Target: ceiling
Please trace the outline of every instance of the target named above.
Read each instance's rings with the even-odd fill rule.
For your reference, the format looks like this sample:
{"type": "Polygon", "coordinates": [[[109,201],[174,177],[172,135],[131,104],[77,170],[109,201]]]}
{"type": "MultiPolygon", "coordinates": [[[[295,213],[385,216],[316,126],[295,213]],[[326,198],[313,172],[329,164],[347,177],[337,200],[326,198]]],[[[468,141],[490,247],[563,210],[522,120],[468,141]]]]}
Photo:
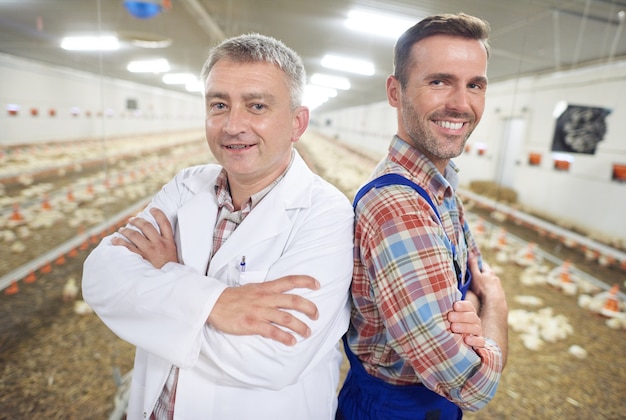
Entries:
{"type": "Polygon", "coordinates": [[[125,9],[123,0],[0,0],[0,52],[35,59],[43,62],[151,85],[184,91],[178,87],[164,85],[157,74],[130,74],[125,67],[131,59],[165,57],[170,62],[173,72],[189,72],[198,74],[210,47],[223,38],[243,33],[256,32],[278,38],[301,54],[308,74],[319,72],[340,75],[341,72],[321,68],[320,61],[324,54],[333,53],[374,60],[376,72],[373,76],[348,75],[352,85],[350,91],[343,91],[318,109],[329,110],[385,100],[385,80],[392,70],[393,39],[375,37],[347,29],[344,24],[348,11],[353,8],[383,11],[418,19],[431,14],[464,12],[484,18],[491,23],[492,54],[487,74],[492,82],[535,73],[552,72],[590,63],[626,59],[626,31],[624,27],[625,0],[312,0],[145,0],[172,5],[151,19],[136,19],[125,9]],[[58,47],[63,36],[94,33],[118,33],[126,40],[141,38],[169,38],[173,42],[166,48],[145,48],[124,41],[120,50],[102,53],[66,51],[58,47]]]}

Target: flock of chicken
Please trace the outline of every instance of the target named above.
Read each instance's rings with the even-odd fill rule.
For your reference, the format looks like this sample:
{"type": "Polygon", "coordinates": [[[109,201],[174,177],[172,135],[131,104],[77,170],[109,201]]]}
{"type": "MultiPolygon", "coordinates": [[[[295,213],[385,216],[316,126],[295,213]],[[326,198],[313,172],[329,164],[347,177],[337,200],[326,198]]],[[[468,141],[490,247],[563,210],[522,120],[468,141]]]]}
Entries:
{"type": "MultiPolygon", "coordinates": [[[[495,258],[494,271],[501,274],[505,265],[513,264],[523,269],[519,279],[520,283],[526,286],[547,286],[567,296],[577,296],[579,307],[605,318],[607,326],[614,329],[626,329],[626,304],[618,297],[619,285],[615,284],[607,291],[575,268],[570,261],[563,261],[559,266],[545,260],[543,253],[534,242],[525,243],[510,236],[504,228],[485,229],[485,221],[477,217],[472,220],[472,230],[481,248],[493,251],[495,258]]],[[[511,329],[519,334],[524,346],[530,350],[540,350],[545,344],[563,340],[574,333],[574,329],[565,316],[554,312],[553,308],[544,306],[543,300],[537,297],[528,295],[517,295],[512,298],[518,303],[535,310],[517,309],[510,310],[508,323],[511,329]]],[[[573,355],[580,358],[586,357],[587,353],[584,348],[578,345],[572,345],[568,351],[573,355]]]]}
{"type": "MultiPolygon", "coordinates": [[[[206,161],[192,140],[198,136],[196,132],[175,137],[159,136],[142,139],[127,139],[111,140],[106,149],[112,151],[104,162],[101,157],[104,147],[95,147],[92,143],[35,147],[27,151],[13,150],[11,154],[0,153],[0,180],[15,177],[22,187],[18,196],[4,194],[3,182],[0,183],[0,249],[16,254],[24,253],[34,245],[28,242],[35,231],[57,228],[61,224],[66,224],[75,231],[78,227],[91,226],[106,221],[105,206],[115,202],[128,204],[151,195],[181,167],[206,161]],[[75,179],[68,177],[69,183],[59,184],[37,181],[37,172],[44,168],[60,177],[72,172],[81,172],[83,166],[95,162],[104,167],[101,171],[92,171],[75,179]]],[[[523,268],[520,282],[525,285],[546,285],[566,295],[578,297],[578,303],[581,308],[605,317],[607,326],[616,329],[626,329],[625,303],[618,297],[618,285],[607,291],[584,277],[567,260],[557,267],[548,263],[536,245],[512,240],[504,229],[491,229],[488,233],[481,218],[473,218],[472,229],[481,248],[495,252],[495,270],[503,272],[503,266],[514,264],[523,268]]],[[[510,311],[509,326],[520,335],[526,348],[536,350],[548,343],[564,339],[574,332],[566,317],[543,305],[542,300],[533,296],[517,295],[515,301],[534,310],[515,309],[510,311]]],[[[353,155],[347,154],[342,167],[341,181],[351,185],[341,185],[348,190],[355,190],[365,175],[353,155]]],[[[79,292],[78,281],[73,277],[67,280],[62,293],[63,302],[74,302],[76,314],[86,314],[92,311],[83,301],[77,299],[79,292]]],[[[569,351],[578,357],[585,357],[585,350],[578,346],[572,346],[569,351]]]]}
{"type": "MultiPolygon", "coordinates": [[[[17,269],[74,237],[90,227],[104,223],[116,212],[150,197],[182,167],[207,161],[206,146],[197,133],[182,133],[171,136],[147,136],[139,138],[123,138],[109,140],[106,146],[91,142],[79,142],[68,144],[14,147],[8,151],[0,151],[0,250],[4,257],[0,265],[0,278],[17,269]],[[17,194],[13,188],[4,187],[18,183],[17,194]],[[105,155],[107,159],[102,158],[105,148],[110,151],[105,155]]],[[[74,311],[79,314],[90,313],[90,308],[82,301],[76,300],[79,294],[79,286],[75,277],[66,281],[62,294],[62,301],[74,303],[74,311]]],[[[7,294],[15,293],[17,289],[15,282],[3,291],[7,294]]]]}

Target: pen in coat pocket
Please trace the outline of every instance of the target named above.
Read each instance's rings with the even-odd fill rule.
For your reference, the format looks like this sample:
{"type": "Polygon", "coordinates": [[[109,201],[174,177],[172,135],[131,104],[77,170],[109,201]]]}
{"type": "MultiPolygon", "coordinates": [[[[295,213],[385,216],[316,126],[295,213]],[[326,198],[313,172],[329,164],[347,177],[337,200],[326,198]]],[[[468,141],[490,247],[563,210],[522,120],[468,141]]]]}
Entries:
{"type": "Polygon", "coordinates": [[[239,265],[240,272],[245,272],[246,268],[246,263],[245,256],[242,256],[242,257],[241,261],[239,265]]]}

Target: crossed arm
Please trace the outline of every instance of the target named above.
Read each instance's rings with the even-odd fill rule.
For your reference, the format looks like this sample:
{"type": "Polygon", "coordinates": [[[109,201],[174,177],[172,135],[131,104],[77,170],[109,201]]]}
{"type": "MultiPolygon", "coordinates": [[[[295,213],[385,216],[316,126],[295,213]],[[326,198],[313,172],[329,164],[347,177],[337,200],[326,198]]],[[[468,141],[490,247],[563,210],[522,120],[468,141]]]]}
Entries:
{"type": "MultiPolygon", "coordinates": [[[[310,276],[298,275],[289,275],[268,282],[247,284],[239,287],[229,287],[225,289],[216,302],[206,322],[224,333],[236,335],[259,335],[290,346],[297,344],[295,333],[305,338],[311,335],[311,331],[307,324],[288,312],[290,309],[305,315],[312,320],[319,318],[318,310],[314,303],[300,296],[288,292],[296,288],[319,289],[319,282],[310,276]]],[[[177,252],[172,228],[166,216],[159,210],[155,208],[150,210],[158,225],[160,232],[149,222],[141,218],[132,218],[128,223],[138,230],[123,227],[118,231],[125,239],[117,237],[112,239],[112,244],[124,247],[148,261],[156,268],[160,268],[169,262],[178,262],[177,252]]],[[[482,347],[486,344],[482,332],[481,320],[471,300],[455,302],[452,312],[447,313],[453,333],[463,334],[466,344],[475,347],[482,347]]]]}

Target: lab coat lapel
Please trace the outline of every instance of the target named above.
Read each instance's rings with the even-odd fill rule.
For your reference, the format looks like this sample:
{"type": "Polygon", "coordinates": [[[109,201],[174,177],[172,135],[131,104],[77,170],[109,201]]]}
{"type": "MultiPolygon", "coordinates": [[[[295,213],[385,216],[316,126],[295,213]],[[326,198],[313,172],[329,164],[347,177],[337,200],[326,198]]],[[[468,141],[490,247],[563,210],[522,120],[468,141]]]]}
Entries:
{"type": "Polygon", "coordinates": [[[259,203],[237,228],[215,254],[211,262],[210,272],[218,272],[234,258],[241,258],[242,255],[246,255],[248,249],[256,247],[260,243],[268,239],[279,235],[282,231],[290,229],[290,221],[287,215],[286,210],[280,203],[273,200],[271,192],[259,203]]]}
{"type": "Polygon", "coordinates": [[[191,199],[186,202],[178,211],[178,223],[179,227],[178,232],[177,244],[182,263],[193,268],[198,272],[204,274],[206,271],[212,249],[213,241],[213,233],[216,219],[217,207],[215,195],[206,190],[197,194],[191,199]]]}
{"type": "Polygon", "coordinates": [[[245,255],[247,250],[272,237],[278,236],[283,231],[292,229],[292,222],[289,212],[294,209],[310,206],[310,186],[313,179],[313,175],[297,152],[295,151],[294,162],[282,181],[264,197],[220,248],[213,258],[209,269],[209,273],[216,273],[235,258],[240,258],[245,255]]]}

